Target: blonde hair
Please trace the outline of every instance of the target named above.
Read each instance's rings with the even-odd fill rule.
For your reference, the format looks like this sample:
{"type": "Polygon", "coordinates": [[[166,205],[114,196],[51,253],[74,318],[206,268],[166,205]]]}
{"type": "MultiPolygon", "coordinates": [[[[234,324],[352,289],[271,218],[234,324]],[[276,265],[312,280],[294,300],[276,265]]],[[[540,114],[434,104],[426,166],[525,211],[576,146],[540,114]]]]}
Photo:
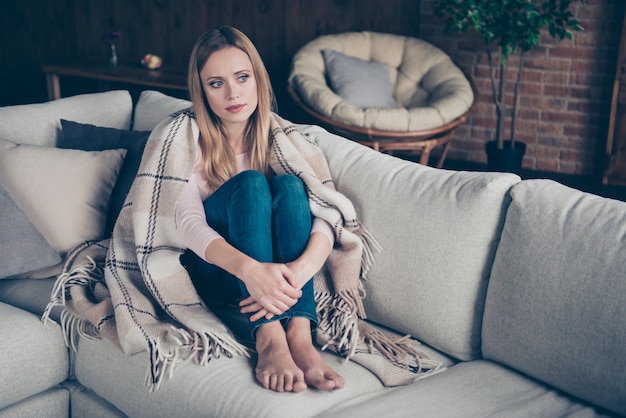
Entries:
{"type": "Polygon", "coordinates": [[[214,190],[237,173],[234,151],[229,143],[226,131],[220,119],[211,109],[205,96],[200,73],[206,62],[212,53],[227,47],[235,47],[247,54],[251,62],[257,86],[258,105],[248,121],[244,134],[244,139],[250,158],[251,168],[269,175],[269,135],[270,115],[275,109],[275,99],[268,73],[256,48],[247,36],[237,29],[227,26],[205,32],[197,41],[190,56],[188,75],[188,86],[193,107],[201,138],[200,143],[203,170],[210,186],[214,190]]]}

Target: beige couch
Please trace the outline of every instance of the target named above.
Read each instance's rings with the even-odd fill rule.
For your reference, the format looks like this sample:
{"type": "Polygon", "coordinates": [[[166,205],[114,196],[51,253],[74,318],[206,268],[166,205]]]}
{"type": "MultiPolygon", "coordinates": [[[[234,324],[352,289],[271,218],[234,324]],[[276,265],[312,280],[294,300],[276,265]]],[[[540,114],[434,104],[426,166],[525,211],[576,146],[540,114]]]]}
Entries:
{"type": "MultiPolygon", "coordinates": [[[[263,417],[352,416],[497,417],[618,416],[626,411],[626,204],[576,191],[547,180],[522,181],[512,174],[459,172],[434,169],[381,154],[313,126],[301,127],[325,152],[339,190],[352,199],[362,219],[383,246],[366,283],[365,305],[370,321],[422,341],[422,349],[446,365],[446,371],[406,386],[387,389],[369,370],[325,352],[324,358],[346,378],[345,389],[327,393],[311,389],[299,394],[278,394],[259,387],[253,375],[253,359],[220,357],[205,367],[186,362],[179,365],[156,393],[146,391],[147,352],[127,357],[106,340],[79,339],[75,352],[65,347],[62,329],[56,322],[39,320],[53,292],[54,278],[31,278],[54,274],[55,270],[0,280],[0,371],[0,416],[47,417],[263,417]]],[[[48,103],[0,108],[0,182],[20,197],[19,206],[34,225],[53,211],[58,222],[86,222],[79,231],[55,236],[53,225],[38,225],[41,235],[58,250],[81,233],[106,235],[106,211],[121,169],[132,153],[60,150],[61,119],[113,128],[119,133],[150,131],[162,117],[189,104],[156,92],[144,92],[135,106],[125,90],[71,97],[48,103]],[[64,169],[80,166],[82,170],[66,175],[64,169]],[[55,192],[28,198],[44,189],[55,192]],[[75,192],[85,186],[96,194],[75,192]],[[78,199],[69,209],[62,205],[78,199]]],[[[0,231],[0,258],[4,272],[17,260],[29,260],[34,270],[44,266],[33,250],[24,250],[21,257],[2,257],[15,249],[25,233],[9,241],[4,230],[0,231]]],[[[96,141],[99,129],[84,137],[85,143],[96,141]]],[[[0,224],[15,230],[3,212],[0,224]]],[[[58,322],[62,311],[57,307],[50,317],[58,322]]]]}

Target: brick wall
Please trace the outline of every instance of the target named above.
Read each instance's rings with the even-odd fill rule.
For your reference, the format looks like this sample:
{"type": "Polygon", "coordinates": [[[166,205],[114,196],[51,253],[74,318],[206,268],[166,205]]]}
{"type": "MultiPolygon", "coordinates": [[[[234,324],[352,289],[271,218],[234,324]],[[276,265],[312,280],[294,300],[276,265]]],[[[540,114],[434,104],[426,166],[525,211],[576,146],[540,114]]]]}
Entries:
{"type": "MultiPolygon", "coordinates": [[[[543,36],[539,47],[526,54],[516,134],[516,139],[528,144],[523,166],[533,170],[598,176],[602,173],[612,88],[615,73],[620,34],[626,6],[625,0],[585,0],[584,4],[574,3],[573,11],[586,31],[574,33],[574,40],[555,41],[547,35],[543,36]]],[[[493,104],[487,59],[482,38],[470,30],[462,34],[444,32],[444,21],[434,16],[434,0],[421,0],[420,37],[447,51],[462,69],[471,75],[479,93],[473,117],[455,132],[448,159],[480,163],[486,163],[485,142],[495,135],[495,108],[493,104]]],[[[512,87],[518,62],[515,56],[509,60],[508,79],[512,80],[508,102],[512,102],[512,87]]]]}

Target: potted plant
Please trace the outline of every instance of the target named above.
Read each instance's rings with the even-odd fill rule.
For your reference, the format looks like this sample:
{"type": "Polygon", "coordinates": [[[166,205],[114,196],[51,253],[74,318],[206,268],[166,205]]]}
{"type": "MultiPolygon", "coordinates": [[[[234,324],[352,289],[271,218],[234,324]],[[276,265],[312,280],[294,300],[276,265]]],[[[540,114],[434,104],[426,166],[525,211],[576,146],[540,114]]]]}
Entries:
{"type": "Polygon", "coordinates": [[[463,32],[469,28],[476,30],[484,39],[490,71],[493,100],[495,104],[497,120],[495,139],[487,142],[486,147],[489,170],[516,172],[519,174],[526,144],[515,140],[515,132],[520,89],[525,53],[538,46],[542,30],[547,27],[549,35],[556,39],[572,38],[572,31],[583,30],[570,9],[571,0],[437,0],[435,4],[435,14],[441,18],[447,17],[446,29],[450,31],[463,32]],[[513,102],[508,109],[505,92],[510,85],[506,81],[508,59],[514,55],[518,55],[518,66],[513,85],[513,102]],[[504,135],[505,120],[508,115],[512,116],[508,139],[504,135]],[[499,52],[499,65],[493,61],[493,49],[499,52]]]}

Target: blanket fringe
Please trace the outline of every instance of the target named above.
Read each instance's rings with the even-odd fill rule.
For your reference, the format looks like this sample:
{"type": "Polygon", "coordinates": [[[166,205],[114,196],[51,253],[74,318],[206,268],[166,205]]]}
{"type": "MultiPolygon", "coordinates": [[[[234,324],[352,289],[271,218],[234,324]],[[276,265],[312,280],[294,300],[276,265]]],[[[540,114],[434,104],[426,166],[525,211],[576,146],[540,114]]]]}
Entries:
{"type": "Polygon", "coordinates": [[[347,297],[319,291],[316,295],[319,322],[317,339],[322,350],[331,349],[344,357],[346,361],[353,358],[359,363],[367,365],[371,361],[362,356],[366,353],[384,358],[393,366],[386,368],[387,372],[380,376],[384,383],[391,386],[405,384],[431,376],[444,370],[440,361],[430,359],[428,355],[415,347],[420,343],[408,335],[401,337],[382,331],[363,321],[355,313],[355,309],[351,301],[355,300],[353,295],[347,297]]]}
{"type": "Polygon", "coordinates": [[[50,317],[51,312],[54,308],[59,306],[64,308],[60,315],[60,324],[62,328],[66,346],[76,351],[79,336],[95,340],[99,339],[97,329],[88,321],[80,317],[66,307],[67,301],[70,297],[69,292],[70,287],[75,285],[86,286],[98,280],[104,274],[102,266],[95,260],[91,257],[87,255],[88,264],[84,266],[80,266],[72,269],[72,265],[78,253],[92,243],[86,242],[75,249],[69,254],[61,274],[57,277],[51,294],[51,298],[44,311],[41,318],[44,323],[50,322],[54,322],[50,317]]]}
{"type": "Polygon", "coordinates": [[[374,236],[360,221],[359,224],[359,228],[355,232],[360,238],[363,244],[362,258],[361,263],[361,275],[363,279],[371,268],[374,263],[374,253],[381,253],[383,249],[374,236]]]}
{"type": "Polygon", "coordinates": [[[371,353],[375,349],[389,359],[398,362],[405,360],[407,354],[418,357],[427,355],[417,350],[412,344],[411,336],[407,335],[403,337],[396,337],[388,333],[385,333],[365,323],[360,331],[363,335],[363,340],[371,353]]]}
{"type": "Polygon", "coordinates": [[[153,392],[159,389],[163,381],[172,377],[176,364],[182,361],[189,360],[206,367],[213,358],[218,358],[222,355],[231,358],[237,355],[249,358],[250,355],[246,347],[241,344],[231,335],[218,332],[208,332],[204,333],[192,332],[185,329],[172,326],[167,338],[174,340],[176,348],[170,352],[166,352],[160,349],[161,344],[153,340],[149,341],[150,361],[150,367],[146,374],[145,384],[149,391],[153,392]]]}
{"type": "Polygon", "coordinates": [[[388,333],[379,330],[368,324],[363,324],[361,331],[364,343],[366,344],[370,353],[377,351],[397,366],[402,366],[416,375],[415,381],[441,371],[442,362],[430,359],[428,355],[414,346],[420,342],[413,340],[409,334],[402,337],[397,337],[388,333]]]}
{"type": "Polygon", "coordinates": [[[96,263],[93,258],[88,256],[89,265],[82,267],[78,267],[68,272],[65,266],[62,272],[57,278],[51,293],[51,298],[44,311],[42,318],[43,322],[52,321],[49,317],[52,309],[58,306],[66,307],[66,301],[69,297],[69,288],[74,285],[85,286],[95,281],[100,280],[96,277],[103,277],[103,268],[96,263]]]}
{"type": "Polygon", "coordinates": [[[349,297],[339,294],[333,295],[326,293],[316,293],[315,297],[319,321],[318,328],[325,336],[324,343],[321,348],[323,350],[331,346],[348,360],[354,355],[359,341],[358,318],[355,313],[360,310],[364,312],[360,297],[353,295],[349,297]],[[353,302],[359,301],[360,307],[355,306],[353,302]]]}
{"type": "Polygon", "coordinates": [[[98,331],[89,321],[79,317],[67,309],[61,312],[60,318],[63,335],[66,346],[76,352],[78,349],[78,343],[79,337],[82,337],[93,340],[99,340],[98,331]]]}

